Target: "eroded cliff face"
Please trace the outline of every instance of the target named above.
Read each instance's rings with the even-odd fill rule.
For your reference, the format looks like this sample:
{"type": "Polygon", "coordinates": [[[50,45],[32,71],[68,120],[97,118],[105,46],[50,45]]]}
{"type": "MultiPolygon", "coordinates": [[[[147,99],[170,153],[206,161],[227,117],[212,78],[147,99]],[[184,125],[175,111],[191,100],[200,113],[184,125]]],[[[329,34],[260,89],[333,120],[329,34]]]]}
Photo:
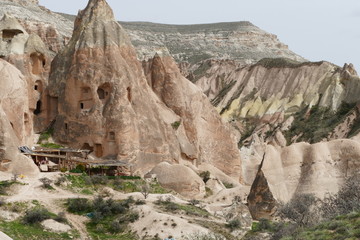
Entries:
{"type": "Polygon", "coordinates": [[[58,14],[54,13],[43,7],[38,5],[38,1],[32,0],[33,1],[25,0],[5,0],[0,2],[0,16],[7,14],[16,17],[29,34],[35,34],[39,36],[46,45],[51,52],[56,53],[61,49],[62,49],[69,39],[73,28],[73,23],[58,14]]]}
{"type": "Polygon", "coordinates": [[[172,57],[168,56],[161,56],[157,55],[150,61],[147,64],[143,64],[148,82],[157,96],[164,102],[166,106],[176,113],[181,118],[181,125],[179,130],[183,130],[185,135],[180,131],[177,132],[183,158],[190,160],[195,160],[197,166],[203,163],[211,164],[229,175],[239,179],[241,170],[239,162],[239,151],[233,147],[237,142],[238,139],[232,134],[233,129],[221,119],[216,111],[201,90],[194,85],[188,80],[184,78],[172,57]]]}
{"type": "Polygon", "coordinates": [[[31,119],[31,128],[38,132],[39,132],[48,126],[46,108],[46,89],[48,82],[48,76],[50,69],[50,63],[52,59],[52,56],[47,47],[37,34],[29,34],[22,26],[16,18],[5,14],[4,16],[0,21],[0,30],[2,34],[0,38],[0,54],[2,58],[12,64],[21,71],[25,78],[27,83],[27,96],[29,100],[29,119],[31,119]]]}
{"type": "Polygon", "coordinates": [[[58,102],[58,113],[54,127],[56,139],[60,142],[76,148],[91,148],[97,157],[117,159],[134,164],[134,170],[141,174],[148,171],[161,162],[199,164],[204,161],[212,163],[220,169],[238,179],[240,178],[240,158],[235,139],[231,137],[231,132],[221,121],[220,117],[200,90],[182,76],[171,57],[156,57],[149,68],[151,80],[147,81],[144,72],[128,37],[124,30],[115,20],[111,9],[104,0],[91,0],[85,10],[81,11],[76,19],[73,36],[65,49],[57,55],[52,64],[49,92],[51,97],[58,102]],[[228,168],[230,162],[235,166],[228,168]],[[225,141],[217,141],[219,137],[225,141]]]}
{"type": "Polygon", "coordinates": [[[196,83],[210,98],[213,103],[221,113],[223,117],[227,119],[252,118],[262,119],[267,122],[277,113],[283,113],[287,116],[298,111],[303,107],[313,106],[319,103],[319,106],[328,107],[334,110],[338,109],[342,102],[355,102],[359,100],[356,93],[351,91],[358,91],[357,85],[359,81],[358,76],[349,74],[349,66],[347,65],[342,69],[337,66],[327,62],[307,63],[298,63],[285,59],[263,59],[259,63],[241,68],[235,62],[209,63],[209,68],[201,78],[196,83]]]}
{"type": "Polygon", "coordinates": [[[204,75],[197,83],[212,99],[212,103],[218,106],[218,111],[237,128],[241,136],[240,145],[242,157],[242,174],[244,183],[252,186],[249,199],[249,208],[254,218],[270,217],[274,210],[276,201],[288,202],[295,194],[310,193],[322,198],[328,193],[336,193],[346,178],[356,173],[360,167],[358,159],[359,150],[358,133],[359,114],[358,105],[359,97],[358,93],[360,80],[352,66],[347,64],[342,68],[326,62],[312,63],[297,63],[282,59],[269,60],[265,59],[254,65],[241,68],[233,62],[210,63],[210,67],[204,75]],[[265,160],[261,163],[261,157],[265,152],[265,160]]]}
{"type": "Polygon", "coordinates": [[[32,127],[33,122],[29,110],[29,103],[28,98],[27,83],[23,75],[15,67],[3,60],[0,60],[0,73],[1,77],[0,100],[0,171],[6,171],[18,174],[25,174],[30,175],[39,172],[31,159],[26,157],[19,153],[18,148],[19,146],[33,143],[32,136],[33,136],[32,127]]]}

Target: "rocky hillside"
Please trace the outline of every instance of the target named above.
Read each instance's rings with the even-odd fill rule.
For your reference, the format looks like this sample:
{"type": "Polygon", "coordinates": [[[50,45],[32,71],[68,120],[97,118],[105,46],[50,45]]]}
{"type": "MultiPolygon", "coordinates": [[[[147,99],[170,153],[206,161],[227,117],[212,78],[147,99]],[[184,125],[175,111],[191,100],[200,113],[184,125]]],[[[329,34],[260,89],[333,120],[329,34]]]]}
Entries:
{"type": "MultiPolygon", "coordinates": [[[[138,56],[140,60],[146,60],[153,57],[158,52],[168,52],[173,56],[177,63],[182,63],[188,70],[190,63],[190,68],[204,60],[209,59],[235,59],[243,64],[254,63],[263,58],[268,57],[285,57],[297,60],[303,61],[304,59],[288,49],[288,46],[280,42],[274,34],[267,33],[249,22],[236,22],[209,24],[187,25],[172,25],[142,22],[119,22],[127,31],[133,44],[136,48],[138,56]]],[[[71,36],[75,16],[64,14],[51,12],[45,8],[37,5],[35,1],[9,0],[1,1],[0,15],[7,13],[15,16],[24,24],[26,29],[32,33],[37,33],[43,40],[51,45],[51,49],[56,52],[61,48],[71,36]]]]}

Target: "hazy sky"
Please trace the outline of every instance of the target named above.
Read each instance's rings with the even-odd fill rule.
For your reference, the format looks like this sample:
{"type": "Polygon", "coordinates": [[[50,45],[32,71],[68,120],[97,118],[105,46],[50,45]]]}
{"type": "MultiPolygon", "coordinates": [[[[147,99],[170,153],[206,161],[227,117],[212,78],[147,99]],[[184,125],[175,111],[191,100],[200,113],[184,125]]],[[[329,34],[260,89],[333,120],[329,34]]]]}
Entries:
{"type": "MultiPolygon", "coordinates": [[[[121,21],[145,21],[174,24],[189,24],[222,22],[247,20],[266,31],[277,35],[280,41],[288,45],[291,50],[312,61],[326,60],[341,66],[345,63],[353,63],[360,74],[360,0],[232,0],[182,0],[178,1],[170,0],[107,0],[114,11],[116,18],[121,21]]],[[[88,0],[40,0],[40,4],[54,11],[76,14],[79,9],[83,9],[87,4],[88,0]]]]}

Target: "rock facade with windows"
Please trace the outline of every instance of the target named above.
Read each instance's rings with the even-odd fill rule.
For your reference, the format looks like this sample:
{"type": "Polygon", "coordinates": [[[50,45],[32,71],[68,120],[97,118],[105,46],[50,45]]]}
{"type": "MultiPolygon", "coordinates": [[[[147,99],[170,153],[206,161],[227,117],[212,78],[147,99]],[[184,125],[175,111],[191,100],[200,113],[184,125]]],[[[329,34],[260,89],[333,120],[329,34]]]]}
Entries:
{"type": "Polygon", "coordinates": [[[54,127],[56,140],[72,147],[92,150],[96,158],[115,159],[133,164],[133,171],[138,174],[143,174],[150,170],[160,162],[200,165],[204,162],[213,164],[222,171],[238,180],[240,179],[240,156],[235,137],[231,133],[231,128],[222,122],[221,118],[200,89],[184,78],[170,56],[157,56],[146,66],[148,79],[145,77],[143,68],[137,58],[135,50],[123,28],[115,21],[112,11],[105,0],[91,0],[85,10],[81,11],[76,19],[74,33],[68,45],[54,59],[50,76],[49,94],[56,104],[58,110],[54,127]]]}

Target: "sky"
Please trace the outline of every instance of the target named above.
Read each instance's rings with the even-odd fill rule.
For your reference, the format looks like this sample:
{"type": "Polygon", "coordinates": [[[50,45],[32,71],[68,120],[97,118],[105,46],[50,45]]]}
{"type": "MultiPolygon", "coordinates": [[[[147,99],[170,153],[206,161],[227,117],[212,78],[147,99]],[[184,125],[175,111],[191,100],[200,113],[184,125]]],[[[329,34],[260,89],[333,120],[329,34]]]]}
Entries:
{"type": "MultiPolygon", "coordinates": [[[[172,24],[190,24],[241,21],[249,21],[265,31],[277,35],[280,41],[288,45],[291,50],[311,61],[325,60],[342,66],[346,63],[353,63],[360,75],[360,0],[232,0],[183,0],[179,1],[169,0],[106,0],[113,9],[117,20],[124,21],[143,21],[172,24]]],[[[73,14],[77,14],[78,10],[86,7],[88,0],[40,0],[40,4],[53,11],[73,14]]]]}

